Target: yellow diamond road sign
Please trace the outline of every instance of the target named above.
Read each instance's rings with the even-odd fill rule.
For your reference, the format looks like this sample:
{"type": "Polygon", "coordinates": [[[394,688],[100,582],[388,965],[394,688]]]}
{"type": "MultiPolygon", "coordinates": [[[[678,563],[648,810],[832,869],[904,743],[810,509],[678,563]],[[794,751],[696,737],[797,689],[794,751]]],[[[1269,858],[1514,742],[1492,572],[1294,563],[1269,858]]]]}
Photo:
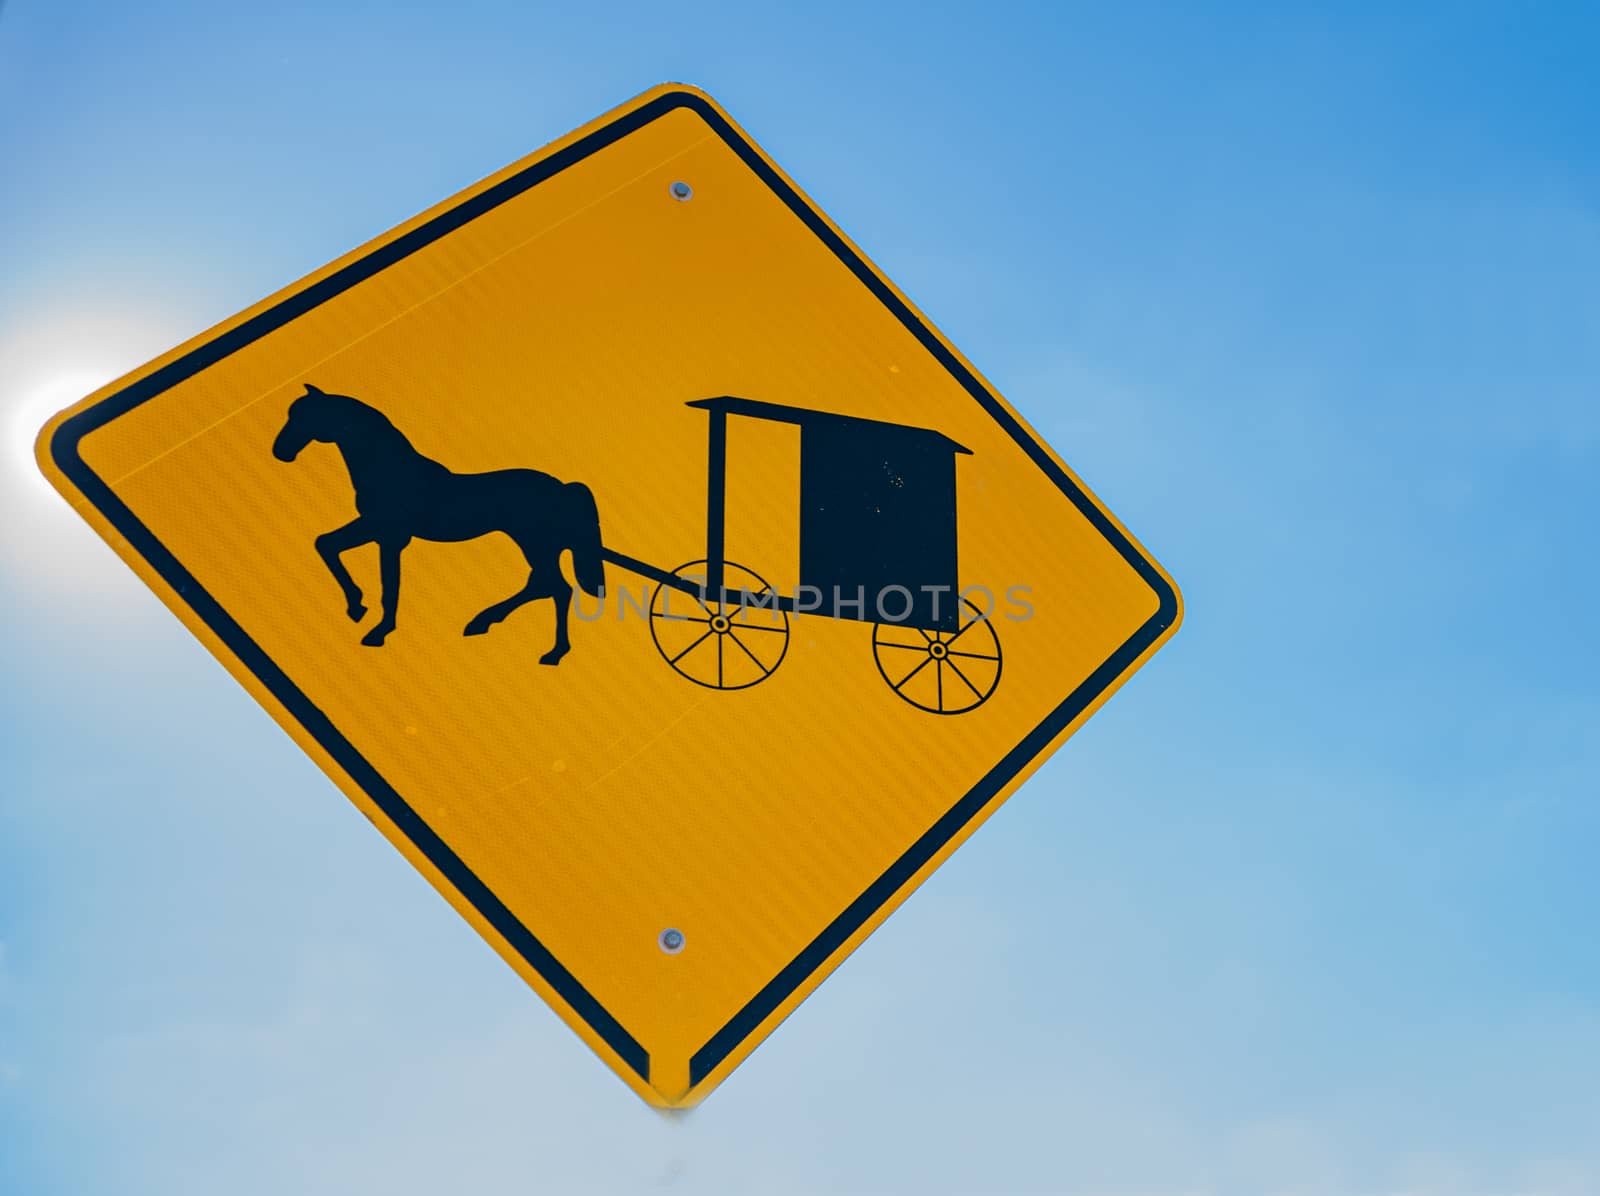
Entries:
{"type": "Polygon", "coordinates": [[[658,1106],[690,1106],[712,1089],[1178,626],[1180,598],[1168,577],[1013,411],[711,99],[693,89],[665,85],[441,204],[81,402],[40,434],[39,460],[54,484],[421,872],[637,1093],[658,1106]]]}

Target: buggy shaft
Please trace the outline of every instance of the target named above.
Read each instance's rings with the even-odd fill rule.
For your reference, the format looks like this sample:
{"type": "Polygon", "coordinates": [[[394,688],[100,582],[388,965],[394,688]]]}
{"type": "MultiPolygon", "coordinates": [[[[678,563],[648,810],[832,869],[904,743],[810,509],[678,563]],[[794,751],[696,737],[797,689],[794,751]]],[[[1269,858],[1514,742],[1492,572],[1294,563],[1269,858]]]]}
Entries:
{"type": "Polygon", "coordinates": [[[766,597],[752,591],[724,586],[721,590],[722,598],[711,599],[709,587],[703,582],[684,577],[608,548],[602,548],[601,555],[606,562],[686,594],[701,602],[711,600],[727,604],[786,610],[793,609],[793,599],[784,598],[771,591],[766,597]]]}

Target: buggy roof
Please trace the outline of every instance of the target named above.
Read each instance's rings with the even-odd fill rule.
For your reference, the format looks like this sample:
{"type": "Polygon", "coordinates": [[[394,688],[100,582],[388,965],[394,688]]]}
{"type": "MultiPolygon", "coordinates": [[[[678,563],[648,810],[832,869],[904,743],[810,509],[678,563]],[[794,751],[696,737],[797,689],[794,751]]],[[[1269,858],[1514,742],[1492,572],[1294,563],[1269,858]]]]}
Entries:
{"type": "Polygon", "coordinates": [[[802,426],[825,426],[840,430],[855,430],[863,437],[881,441],[901,438],[922,440],[926,444],[943,444],[951,453],[972,454],[970,450],[941,433],[930,429],[753,400],[732,396],[721,396],[688,402],[688,406],[777,422],[785,422],[802,426]]]}

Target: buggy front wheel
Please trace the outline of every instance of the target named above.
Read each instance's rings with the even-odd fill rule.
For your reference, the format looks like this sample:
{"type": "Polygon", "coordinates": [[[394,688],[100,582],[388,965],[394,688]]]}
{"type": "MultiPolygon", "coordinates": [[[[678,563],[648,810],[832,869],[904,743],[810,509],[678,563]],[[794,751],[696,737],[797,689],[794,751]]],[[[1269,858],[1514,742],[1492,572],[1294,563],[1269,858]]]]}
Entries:
{"type": "Polygon", "coordinates": [[[724,563],[724,590],[749,594],[749,601],[720,601],[705,593],[706,561],[689,562],[673,571],[676,576],[696,586],[697,594],[659,583],[652,596],[650,618],[652,637],[660,654],[675,671],[699,685],[722,690],[744,689],[760,683],[772,674],[785,657],[789,638],[788,613],[775,608],[776,595],[767,582],[753,571],[729,561],[724,563]]]}

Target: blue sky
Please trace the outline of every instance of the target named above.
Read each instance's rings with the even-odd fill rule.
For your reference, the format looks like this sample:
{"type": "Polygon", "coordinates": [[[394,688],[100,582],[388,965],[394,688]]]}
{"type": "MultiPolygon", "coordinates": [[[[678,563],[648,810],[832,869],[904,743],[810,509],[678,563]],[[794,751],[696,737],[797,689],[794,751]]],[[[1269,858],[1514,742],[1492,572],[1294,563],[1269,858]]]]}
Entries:
{"type": "Polygon", "coordinates": [[[1600,1191],[1600,878],[1600,713],[1593,518],[1600,509],[1600,83],[1592,65],[1600,24],[1584,5],[1345,5],[1320,16],[1275,5],[970,5],[110,4],[9,0],[0,19],[0,1020],[0,1192],[55,1193],[1030,1191],[1104,1196],[1470,1194],[1561,1196],[1600,1191]],[[1174,573],[1188,602],[1181,634],[706,1104],[670,1120],[646,1110],[452,913],[33,473],[26,442],[52,409],[664,78],[706,86],[963,349],[1174,573]]]}

